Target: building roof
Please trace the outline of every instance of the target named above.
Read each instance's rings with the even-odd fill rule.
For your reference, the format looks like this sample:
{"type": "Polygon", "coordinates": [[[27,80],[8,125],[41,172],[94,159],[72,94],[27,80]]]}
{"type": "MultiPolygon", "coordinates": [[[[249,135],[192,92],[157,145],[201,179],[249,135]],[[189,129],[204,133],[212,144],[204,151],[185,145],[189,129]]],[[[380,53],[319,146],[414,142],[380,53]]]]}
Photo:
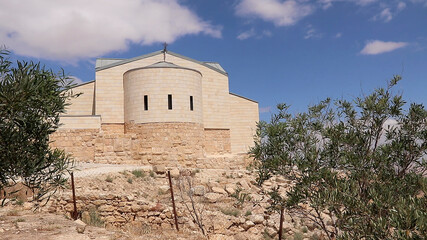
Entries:
{"type": "Polygon", "coordinates": [[[200,71],[193,69],[179,66],[172,63],[171,62],[161,61],[148,66],[132,69],[129,70],[124,73],[130,72],[136,70],[144,69],[159,68],[172,68],[181,69],[190,70],[199,73],[201,76],[202,74],[200,71]]]}
{"type": "MultiPolygon", "coordinates": [[[[126,59],[104,58],[100,58],[96,60],[96,63],[95,70],[98,71],[106,69],[124,64],[135,61],[150,57],[161,54],[163,54],[163,51],[157,51],[155,52],[139,56],[134,58],[126,59]]],[[[173,56],[181,58],[186,60],[191,61],[204,66],[222,74],[228,77],[228,73],[223,69],[219,63],[213,62],[202,62],[182,55],[169,51],[167,51],[167,53],[173,56]]]]}

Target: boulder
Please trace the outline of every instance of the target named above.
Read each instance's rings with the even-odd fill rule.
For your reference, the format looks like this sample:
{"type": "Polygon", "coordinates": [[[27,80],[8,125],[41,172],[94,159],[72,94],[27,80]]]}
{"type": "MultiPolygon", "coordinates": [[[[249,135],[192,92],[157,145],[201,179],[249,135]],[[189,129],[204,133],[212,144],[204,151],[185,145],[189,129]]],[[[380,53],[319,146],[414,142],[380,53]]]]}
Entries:
{"type": "Polygon", "coordinates": [[[261,215],[251,215],[249,219],[255,224],[262,224],[264,221],[264,217],[261,215]]]}
{"type": "Polygon", "coordinates": [[[85,230],[86,226],[86,224],[82,221],[79,219],[74,221],[76,224],[76,229],[78,233],[83,234],[85,230]]]}
{"type": "Polygon", "coordinates": [[[153,171],[157,174],[162,174],[166,173],[166,167],[163,165],[157,165],[153,166],[153,171]]]}
{"type": "Polygon", "coordinates": [[[236,187],[236,185],[234,184],[227,184],[225,188],[225,190],[228,194],[232,194],[235,193],[236,187]]]}
{"type": "Polygon", "coordinates": [[[193,186],[193,191],[194,195],[199,196],[204,196],[205,194],[205,187],[202,185],[198,185],[194,187],[193,186]]]}
{"type": "Polygon", "coordinates": [[[224,189],[217,187],[212,187],[212,192],[226,195],[227,193],[224,189]]]}
{"type": "Polygon", "coordinates": [[[180,173],[179,169],[178,168],[174,168],[170,170],[170,173],[171,177],[175,178],[179,177],[180,173]]]}
{"type": "Polygon", "coordinates": [[[208,193],[204,195],[205,199],[209,202],[211,203],[215,203],[216,202],[222,198],[222,195],[217,193],[208,193]]]}
{"type": "Polygon", "coordinates": [[[243,228],[246,230],[250,229],[252,227],[256,225],[251,221],[247,221],[243,224],[243,228]]]}

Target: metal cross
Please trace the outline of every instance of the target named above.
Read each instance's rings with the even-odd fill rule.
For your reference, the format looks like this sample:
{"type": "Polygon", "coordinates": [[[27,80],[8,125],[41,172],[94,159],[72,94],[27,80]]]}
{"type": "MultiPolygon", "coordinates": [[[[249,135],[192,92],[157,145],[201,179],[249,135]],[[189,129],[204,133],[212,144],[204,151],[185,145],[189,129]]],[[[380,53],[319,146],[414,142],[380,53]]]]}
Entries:
{"type": "Polygon", "coordinates": [[[163,51],[162,51],[164,55],[164,62],[166,58],[167,46],[169,45],[165,42],[163,45],[164,47],[163,51]]]}

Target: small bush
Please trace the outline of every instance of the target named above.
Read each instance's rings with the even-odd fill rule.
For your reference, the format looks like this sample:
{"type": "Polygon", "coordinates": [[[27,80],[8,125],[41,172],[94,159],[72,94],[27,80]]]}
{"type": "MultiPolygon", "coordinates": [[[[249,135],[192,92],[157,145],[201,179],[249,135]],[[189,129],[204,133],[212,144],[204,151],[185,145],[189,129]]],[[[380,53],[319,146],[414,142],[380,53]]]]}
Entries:
{"type": "Polygon", "coordinates": [[[155,174],[154,171],[151,170],[149,173],[150,177],[155,178],[155,174]]]}
{"type": "Polygon", "coordinates": [[[304,235],[300,232],[298,232],[294,234],[293,239],[296,240],[303,240],[304,239],[304,235]]]}
{"type": "Polygon", "coordinates": [[[319,240],[322,238],[316,233],[313,234],[313,235],[308,238],[311,240],[319,240]]]}
{"type": "Polygon", "coordinates": [[[268,233],[265,228],[262,234],[262,239],[267,240],[273,240],[273,239],[268,233]]]}
{"type": "Polygon", "coordinates": [[[105,181],[110,183],[113,182],[113,178],[111,176],[107,176],[105,180],[105,181]]]}
{"type": "Polygon", "coordinates": [[[253,214],[252,213],[250,210],[248,210],[245,212],[245,216],[249,216],[253,214]]]}
{"type": "Polygon", "coordinates": [[[19,214],[18,210],[11,210],[9,211],[8,211],[6,215],[9,216],[19,216],[19,214]]]}
{"type": "Polygon", "coordinates": [[[241,187],[238,187],[232,195],[231,193],[231,197],[235,198],[238,201],[235,204],[236,207],[242,207],[245,201],[250,201],[251,199],[251,195],[250,197],[249,193],[244,193],[241,187]]]}
{"type": "Polygon", "coordinates": [[[221,212],[226,215],[231,216],[232,216],[236,217],[240,215],[240,211],[234,208],[231,208],[227,209],[221,209],[221,212]]]}
{"type": "Polygon", "coordinates": [[[301,230],[303,233],[307,233],[308,232],[308,228],[304,226],[301,230]]]}
{"type": "Polygon", "coordinates": [[[88,222],[85,223],[91,226],[100,227],[104,227],[104,221],[100,218],[99,214],[95,209],[91,209],[89,212],[89,217],[88,222]]]}
{"type": "Polygon", "coordinates": [[[161,189],[158,189],[158,195],[163,195],[167,193],[168,192],[161,189]]]}
{"type": "Polygon", "coordinates": [[[133,183],[133,179],[129,177],[127,180],[128,183],[131,184],[133,183]]]}
{"type": "Polygon", "coordinates": [[[145,172],[144,172],[141,170],[133,170],[132,173],[136,178],[141,178],[145,177],[145,172]]]}
{"type": "Polygon", "coordinates": [[[24,202],[22,199],[17,199],[16,202],[17,205],[22,206],[24,202]]]}

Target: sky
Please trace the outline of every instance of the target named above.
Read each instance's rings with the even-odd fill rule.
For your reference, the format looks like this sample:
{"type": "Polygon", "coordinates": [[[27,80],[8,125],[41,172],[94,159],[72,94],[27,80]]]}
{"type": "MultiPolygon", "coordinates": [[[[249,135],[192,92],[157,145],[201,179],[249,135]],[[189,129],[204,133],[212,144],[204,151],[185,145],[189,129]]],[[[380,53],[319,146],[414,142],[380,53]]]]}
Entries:
{"type": "Polygon", "coordinates": [[[404,78],[393,91],[401,93],[408,102],[427,104],[427,0],[180,0],[72,0],[0,0],[0,44],[11,51],[11,60],[39,61],[55,71],[62,69],[79,83],[95,80],[95,58],[130,58],[161,50],[163,42],[169,43],[168,50],[201,61],[219,62],[229,75],[230,92],[258,101],[260,109],[260,119],[267,121],[278,103],[291,104],[291,112],[300,112],[328,97],[350,99],[370,92],[376,88],[386,86],[387,81],[397,73],[404,78]]]}

